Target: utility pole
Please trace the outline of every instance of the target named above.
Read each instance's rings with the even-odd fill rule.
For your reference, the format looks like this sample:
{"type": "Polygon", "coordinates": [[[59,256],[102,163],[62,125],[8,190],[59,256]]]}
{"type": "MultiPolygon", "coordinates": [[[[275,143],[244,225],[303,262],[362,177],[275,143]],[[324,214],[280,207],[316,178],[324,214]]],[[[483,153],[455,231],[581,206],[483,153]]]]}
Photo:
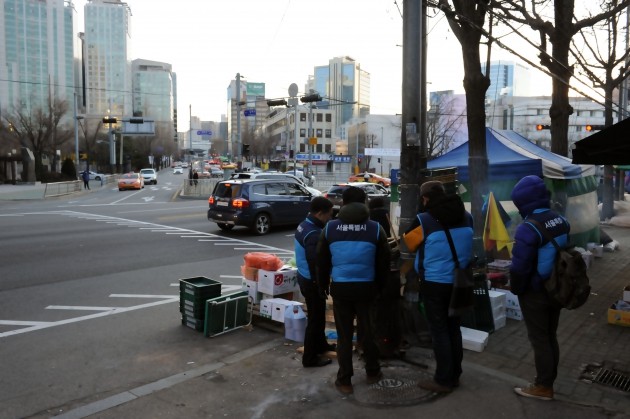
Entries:
{"type": "Polygon", "coordinates": [[[75,149],[75,166],[76,170],[78,170],[80,161],[79,158],[79,146],[78,127],[77,104],[77,95],[75,91],[73,96],[74,100],[73,102],[74,106],[74,127],[75,149]]]}
{"type": "Polygon", "coordinates": [[[236,114],[237,122],[237,127],[236,150],[233,154],[237,160],[237,162],[241,155],[241,113],[240,109],[241,99],[241,87],[240,83],[241,77],[240,73],[236,73],[236,98],[237,116],[236,114]]]}
{"type": "Polygon", "coordinates": [[[312,149],[311,138],[314,138],[312,124],[312,116],[313,102],[318,102],[322,100],[322,98],[319,94],[312,90],[311,90],[308,95],[301,97],[300,101],[304,103],[309,103],[310,112],[309,113],[309,117],[308,140],[307,144],[309,157],[309,174],[311,173],[312,167],[312,149]]]}

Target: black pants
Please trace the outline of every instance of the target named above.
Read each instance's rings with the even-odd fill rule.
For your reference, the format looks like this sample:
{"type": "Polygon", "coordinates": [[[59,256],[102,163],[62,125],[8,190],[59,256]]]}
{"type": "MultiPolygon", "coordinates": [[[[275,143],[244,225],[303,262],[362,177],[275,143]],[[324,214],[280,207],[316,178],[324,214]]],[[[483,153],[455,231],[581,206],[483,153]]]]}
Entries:
{"type": "Polygon", "coordinates": [[[89,181],[88,180],[84,180],[84,189],[90,189],[89,185],[89,181]]]}
{"type": "Polygon", "coordinates": [[[361,331],[358,342],[362,347],[365,360],[365,369],[368,376],[376,376],[380,371],[380,366],[378,360],[378,350],[373,338],[371,323],[371,311],[373,302],[370,300],[356,300],[333,298],[333,309],[338,338],[337,345],[337,356],[339,367],[337,375],[337,384],[342,385],[351,385],[351,378],[353,375],[352,353],[353,347],[352,341],[354,333],[354,319],[357,318],[357,329],[361,331]]]}
{"type": "Polygon", "coordinates": [[[528,337],[534,353],[536,372],[535,384],[548,387],[552,387],[557,376],[557,372],[559,361],[559,346],[557,338],[557,331],[560,315],[560,309],[553,304],[545,291],[528,291],[524,294],[518,296],[528,333],[528,337]]]}
{"type": "Polygon", "coordinates": [[[460,317],[448,317],[448,310],[452,289],[452,284],[438,283],[424,280],[421,285],[421,289],[427,320],[431,334],[436,362],[436,370],[434,376],[434,381],[443,386],[452,387],[457,383],[462,372],[463,349],[461,332],[460,327],[461,321],[460,317]]]}
{"type": "Polygon", "coordinates": [[[305,332],[304,349],[302,360],[303,366],[311,366],[317,361],[318,355],[327,351],[328,345],[325,334],[325,318],[326,300],[319,295],[318,288],[312,281],[299,276],[298,279],[300,290],[305,299],[308,316],[308,320],[305,332]]]}

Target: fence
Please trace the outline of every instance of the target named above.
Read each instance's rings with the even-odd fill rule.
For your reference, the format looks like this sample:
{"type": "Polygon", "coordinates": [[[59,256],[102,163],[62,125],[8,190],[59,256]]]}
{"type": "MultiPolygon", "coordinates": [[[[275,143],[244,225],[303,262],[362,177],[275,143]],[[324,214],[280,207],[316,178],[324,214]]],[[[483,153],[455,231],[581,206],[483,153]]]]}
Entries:
{"type": "Polygon", "coordinates": [[[81,191],[83,185],[83,181],[68,181],[66,182],[45,183],[46,187],[44,193],[44,197],[51,197],[64,195],[73,193],[81,191]]]}
{"type": "Polygon", "coordinates": [[[181,195],[189,197],[195,197],[207,199],[211,194],[216,184],[224,179],[221,178],[209,179],[201,179],[193,180],[187,179],[183,181],[183,185],[181,195]]]}

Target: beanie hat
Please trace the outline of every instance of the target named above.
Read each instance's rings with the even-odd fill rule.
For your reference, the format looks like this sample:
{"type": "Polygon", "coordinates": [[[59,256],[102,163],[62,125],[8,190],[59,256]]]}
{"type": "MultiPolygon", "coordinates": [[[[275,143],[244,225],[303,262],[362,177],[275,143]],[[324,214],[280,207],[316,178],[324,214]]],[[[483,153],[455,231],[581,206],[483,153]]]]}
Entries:
{"type": "Polygon", "coordinates": [[[429,198],[438,196],[445,195],[445,190],[442,181],[427,181],[421,185],[420,190],[420,195],[429,197],[429,198]]]}

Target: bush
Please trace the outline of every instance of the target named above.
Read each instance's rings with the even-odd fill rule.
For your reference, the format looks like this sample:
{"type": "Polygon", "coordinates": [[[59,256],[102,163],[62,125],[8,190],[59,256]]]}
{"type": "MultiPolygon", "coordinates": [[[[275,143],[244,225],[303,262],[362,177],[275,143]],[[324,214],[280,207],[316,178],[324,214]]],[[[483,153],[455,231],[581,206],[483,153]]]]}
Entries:
{"type": "Polygon", "coordinates": [[[72,159],[68,158],[67,158],[62,162],[61,173],[65,176],[63,177],[69,178],[75,180],[77,179],[77,173],[76,168],[72,159]]]}

